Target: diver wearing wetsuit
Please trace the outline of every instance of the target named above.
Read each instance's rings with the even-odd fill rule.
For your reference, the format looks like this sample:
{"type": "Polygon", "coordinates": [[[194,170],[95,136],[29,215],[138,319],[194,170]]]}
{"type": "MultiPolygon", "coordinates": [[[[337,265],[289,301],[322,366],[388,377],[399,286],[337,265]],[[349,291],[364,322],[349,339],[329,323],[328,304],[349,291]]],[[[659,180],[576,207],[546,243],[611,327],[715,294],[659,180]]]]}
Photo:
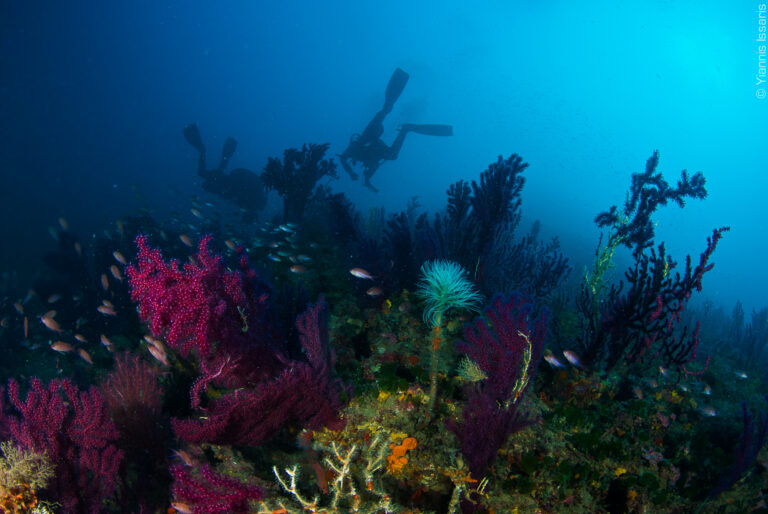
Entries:
{"type": "Polygon", "coordinates": [[[370,179],[385,160],[396,160],[408,131],[427,135],[442,136],[452,136],[452,126],[448,125],[422,124],[413,124],[407,123],[400,126],[398,134],[390,147],[380,138],[383,133],[383,119],[389,114],[408,81],[409,75],[398,67],[393,73],[386,88],[384,106],[367,125],[362,134],[356,134],[351,137],[349,145],[345,151],[338,156],[342,165],[354,181],[359,177],[351,167],[358,163],[362,164],[365,181],[364,185],[377,193],[379,191],[371,184],[370,179]]]}
{"type": "Polygon", "coordinates": [[[237,141],[231,137],[227,138],[223,146],[221,160],[218,167],[214,169],[206,169],[206,150],[195,122],[182,129],[185,139],[199,152],[198,165],[198,174],[203,180],[203,188],[208,192],[236,203],[243,211],[243,221],[251,221],[256,218],[258,212],[266,205],[266,193],[260,177],[255,173],[244,168],[237,168],[228,174],[224,172],[237,146],[237,141]]]}

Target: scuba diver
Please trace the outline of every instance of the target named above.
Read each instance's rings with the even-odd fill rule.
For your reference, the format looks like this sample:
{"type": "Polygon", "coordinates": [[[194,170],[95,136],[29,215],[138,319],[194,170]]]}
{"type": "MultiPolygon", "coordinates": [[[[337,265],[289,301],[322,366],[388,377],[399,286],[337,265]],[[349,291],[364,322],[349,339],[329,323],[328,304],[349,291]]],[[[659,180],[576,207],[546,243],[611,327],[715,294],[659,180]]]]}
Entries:
{"type": "Polygon", "coordinates": [[[260,176],[246,168],[237,168],[228,174],[224,172],[237,146],[237,141],[231,137],[227,138],[222,149],[222,157],[217,169],[206,169],[206,150],[195,122],[184,127],[183,134],[188,143],[194,147],[199,153],[198,166],[198,174],[203,180],[203,189],[222,198],[232,201],[243,210],[243,221],[250,222],[257,218],[257,213],[264,208],[266,201],[266,192],[260,176]]]}
{"type": "Polygon", "coordinates": [[[379,191],[371,184],[370,179],[385,160],[396,160],[408,132],[437,136],[452,136],[452,126],[446,125],[405,123],[398,128],[399,132],[390,147],[380,138],[383,133],[383,120],[391,111],[409,79],[409,75],[398,67],[392,74],[386,89],[384,106],[367,125],[362,134],[355,134],[351,137],[349,146],[343,153],[338,155],[342,165],[354,181],[359,177],[351,167],[359,162],[362,164],[365,181],[364,185],[377,193],[379,191]]]}

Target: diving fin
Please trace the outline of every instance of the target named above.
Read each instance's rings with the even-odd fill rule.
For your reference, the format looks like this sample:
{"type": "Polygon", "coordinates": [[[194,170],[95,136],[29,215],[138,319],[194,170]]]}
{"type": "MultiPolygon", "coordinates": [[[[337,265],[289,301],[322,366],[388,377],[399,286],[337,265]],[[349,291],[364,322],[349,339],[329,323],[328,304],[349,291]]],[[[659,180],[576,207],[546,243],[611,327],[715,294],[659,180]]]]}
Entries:
{"type": "Polygon", "coordinates": [[[231,158],[235,151],[237,146],[237,142],[233,137],[228,137],[225,142],[222,149],[222,159],[227,160],[231,158]]]}
{"type": "Polygon", "coordinates": [[[391,112],[392,108],[406,86],[409,76],[406,72],[399,68],[396,68],[389,81],[386,89],[384,106],[382,110],[387,113],[391,112]]]}
{"type": "Polygon", "coordinates": [[[192,123],[183,128],[183,134],[188,143],[194,147],[201,154],[205,153],[205,148],[202,141],[199,130],[196,123],[192,123]]]}
{"type": "Polygon", "coordinates": [[[452,125],[428,124],[403,124],[401,127],[402,130],[426,135],[439,136],[453,136],[452,125]]]}

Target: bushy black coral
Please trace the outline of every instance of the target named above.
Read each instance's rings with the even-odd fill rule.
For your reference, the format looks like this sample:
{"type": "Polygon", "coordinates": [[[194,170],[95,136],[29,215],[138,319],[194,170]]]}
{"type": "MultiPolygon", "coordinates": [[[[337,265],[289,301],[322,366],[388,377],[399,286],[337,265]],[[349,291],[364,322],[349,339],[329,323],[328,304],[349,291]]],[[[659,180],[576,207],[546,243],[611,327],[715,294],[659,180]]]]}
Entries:
{"type": "Polygon", "coordinates": [[[700,171],[689,177],[686,169],[682,171],[676,187],[672,188],[663,178],[660,172],[656,172],[659,160],[658,151],[654,151],[653,155],[647,160],[644,172],[632,174],[630,191],[621,213],[615,204],[607,211],[599,213],[594,222],[601,228],[607,227],[615,229],[615,236],[619,238],[625,246],[632,248],[635,257],[639,257],[643,250],[653,245],[654,229],[651,216],[658,207],[666,205],[670,199],[683,208],[686,197],[701,199],[706,198],[705,179],[700,171]]]}
{"type": "Polygon", "coordinates": [[[282,163],[278,158],[270,157],[261,177],[266,189],[276,191],[284,200],[284,221],[300,222],[304,213],[304,208],[318,180],[324,176],[328,175],[336,178],[336,166],[335,161],[323,158],[330,145],[331,144],[304,144],[301,150],[290,148],[285,150],[282,163]]]}

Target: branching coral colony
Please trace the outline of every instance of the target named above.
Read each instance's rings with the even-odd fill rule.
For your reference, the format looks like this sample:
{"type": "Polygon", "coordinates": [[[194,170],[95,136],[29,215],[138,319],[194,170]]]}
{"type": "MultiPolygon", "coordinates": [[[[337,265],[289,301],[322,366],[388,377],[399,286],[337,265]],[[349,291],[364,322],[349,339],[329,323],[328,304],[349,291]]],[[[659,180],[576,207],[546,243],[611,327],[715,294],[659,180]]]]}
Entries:
{"type": "Polygon", "coordinates": [[[377,474],[385,468],[390,448],[384,443],[386,434],[380,433],[375,435],[365,449],[360,452],[357,445],[353,445],[348,448],[343,448],[335,442],[331,442],[330,448],[324,448],[331,455],[323,460],[335,476],[327,485],[329,499],[327,507],[320,507],[320,497],[316,495],[312,500],[304,498],[299,488],[299,466],[295,465],[282,471],[273,466],[273,473],[283,489],[293,497],[296,508],[283,501],[263,502],[262,506],[266,508],[263,512],[275,512],[275,506],[289,512],[333,513],[342,511],[357,512],[397,512],[391,497],[383,489],[377,474]]]}
{"type": "Polygon", "coordinates": [[[684,169],[676,187],[671,187],[656,170],[659,159],[657,151],[647,161],[644,173],[632,174],[632,182],[622,212],[615,205],[595,218],[597,226],[609,229],[606,244],[598,243],[593,271],[586,272],[577,303],[581,316],[581,332],[576,347],[585,365],[609,371],[622,360],[633,363],[659,359],[663,365],[687,374],[701,371],[691,371],[690,364],[697,358],[698,342],[698,328],[689,332],[687,328],[679,332],[680,315],[694,290],[701,290],[702,276],[714,266],[707,262],[727,227],[715,230],[697,266],[693,267],[689,256],[682,274],[673,272],[676,264],[666,253],[663,243],[653,249],[654,227],[651,217],[658,207],[666,205],[670,200],[684,208],[686,198],[702,199],[706,197],[705,180],[701,172],[690,176],[684,169]],[[632,249],[635,262],[624,274],[628,288],[624,293],[624,283],[608,287],[605,282],[605,274],[611,267],[616,249],[622,245],[632,249]]]}
{"type": "MultiPolygon", "coordinates": [[[[742,370],[726,358],[709,360],[696,355],[713,349],[688,322],[688,301],[712,266],[712,254],[727,228],[714,230],[699,258],[677,266],[662,243],[653,242],[652,212],[667,203],[705,197],[703,176],[684,173],[674,188],[657,173],[658,153],[632,179],[626,204],[599,214],[597,224],[608,231],[590,273],[584,277],[578,312],[550,295],[570,269],[555,242],[539,246],[537,227],[517,243],[513,236],[519,220],[525,162],[517,154],[491,164],[476,183],[459,182],[450,187],[448,209],[431,223],[412,204],[408,212],[377,222],[378,240],[365,237],[349,201],[315,185],[334,165],[323,158],[327,145],[308,146],[271,161],[265,179],[284,196],[286,216],[298,222],[264,226],[256,243],[224,241],[230,252],[217,253],[214,236],[203,234],[188,261],[166,260],[162,253],[193,245],[190,238],[142,218],[103,243],[114,281],[102,280],[102,307],[68,325],[63,298],[14,304],[16,325],[0,314],[0,343],[31,329],[20,321],[34,310],[62,309],[54,326],[52,313],[42,316],[39,331],[57,331],[56,351],[72,352],[99,338],[85,361],[58,353],[39,378],[12,380],[0,394],[0,441],[0,502],[0,510],[11,512],[144,512],[225,513],[446,512],[695,511],[700,502],[745,513],[760,505],[765,479],[762,451],[768,432],[759,367],[742,370]],[[618,286],[605,275],[621,245],[632,250],[634,261],[618,286]],[[556,333],[568,365],[547,353],[548,366],[539,370],[547,334],[556,333]],[[275,262],[269,276],[249,265],[249,258],[275,262]],[[130,266],[116,247],[125,253],[134,235],[139,254],[130,266]],[[735,396],[746,399],[737,428],[735,396]],[[360,265],[356,273],[375,282],[357,282],[347,271],[360,265]],[[562,315],[571,326],[552,328],[562,315]],[[529,394],[539,372],[536,395],[529,394]],[[303,202],[314,189],[305,214],[303,202]]],[[[756,314],[749,332],[758,358],[766,316],[756,314]]],[[[85,251],[65,237],[70,254],[85,251]]]]}

